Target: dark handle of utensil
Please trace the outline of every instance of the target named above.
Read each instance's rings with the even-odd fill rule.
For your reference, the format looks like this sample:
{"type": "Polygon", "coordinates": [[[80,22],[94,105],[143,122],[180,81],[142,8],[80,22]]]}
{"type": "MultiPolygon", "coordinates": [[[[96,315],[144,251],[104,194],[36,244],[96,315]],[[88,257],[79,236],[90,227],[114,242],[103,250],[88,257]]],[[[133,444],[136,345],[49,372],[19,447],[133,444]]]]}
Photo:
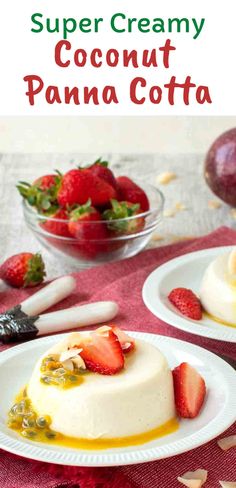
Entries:
{"type": "Polygon", "coordinates": [[[3,314],[0,315],[0,340],[4,343],[27,340],[32,339],[38,334],[38,330],[34,323],[38,320],[38,316],[30,317],[23,312],[20,305],[19,305],[3,314]]]}

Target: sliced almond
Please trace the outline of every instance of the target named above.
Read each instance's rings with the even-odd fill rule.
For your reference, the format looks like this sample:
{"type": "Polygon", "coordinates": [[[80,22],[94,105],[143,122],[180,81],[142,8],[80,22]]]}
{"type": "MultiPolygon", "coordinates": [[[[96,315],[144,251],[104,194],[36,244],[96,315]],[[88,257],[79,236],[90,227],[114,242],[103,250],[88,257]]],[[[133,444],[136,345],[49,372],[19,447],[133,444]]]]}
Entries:
{"type": "Polygon", "coordinates": [[[177,178],[177,175],[173,172],[167,171],[162,173],[157,176],[156,181],[159,184],[166,185],[177,178]]]}
{"type": "Polygon", "coordinates": [[[208,203],[208,208],[211,209],[219,209],[222,205],[222,203],[220,201],[216,200],[209,200],[208,203]]]}
{"type": "Polygon", "coordinates": [[[236,447],[236,435],[232,435],[218,440],[217,441],[218,446],[224,451],[226,451],[231,448],[236,447]]]}
{"type": "Polygon", "coordinates": [[[235,482],[223,481],[219,481],[220,484],[222,488],[236,488],[236,480],[235,482]]]}
{"type": "Polygon", "coordinates": [[[230,275],[235,275],[236,273],[236,247],[234,250],[230,252],[228,260],[228,271],[230,275]]]}
{"type": "Polygon", "coordinates": [[[191,471],[187,472],[180,477],[176,479],[185,486],[189,488],[200,488],[203,486],[207,479],[208,471],[201,469],[199,469],[195,471],[191,471]]]}

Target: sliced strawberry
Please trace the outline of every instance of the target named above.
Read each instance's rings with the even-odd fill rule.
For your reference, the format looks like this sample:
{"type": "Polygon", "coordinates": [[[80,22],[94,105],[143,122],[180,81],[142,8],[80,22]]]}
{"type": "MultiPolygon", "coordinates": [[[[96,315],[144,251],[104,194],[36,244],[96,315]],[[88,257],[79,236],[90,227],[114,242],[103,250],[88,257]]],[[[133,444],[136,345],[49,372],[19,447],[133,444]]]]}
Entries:
{"type": "Polygon", "coordinates": [[[116,335],[117,336],[120,343],[123,351],[124,353],[128,353],[129,352],[135,348],[135,340],[127,334],[121,329],[116,326],[112,326],[112,330],[116,335]]]}
{"type": "Polygon", "coordinates": [[[195,295],[193,291],[189,289],[179,287],[172,290],[168,296],[170,301],[182,314],[194,320],[201,320],[202,316],[202,307],[199,298],[195,295]]]}
{"type": "Polygon", "coordinates": [[[172,371],[174,385],[175,403],[177,411],[180,417],[189,418],[195,418],[199,413],[205,398],[206,392],[206,387],[204,379],[200,375],[195,368],[193,368],[189,363],[183,362],[177,367],[172,371]]]}
{"type": "Polygon", "coordinates": [[[117,336],[112,330],[108,330],[106,333],[102,334],[97,333],[96,331],[91,333],[89,338],[82,339],[80,345],[81,348],[83,349],[80,354],[85,363],[87,368],[91,371],[106,375],[113,375],[119,372],[124,366],[124,358],[121,346],[117,336]]]}

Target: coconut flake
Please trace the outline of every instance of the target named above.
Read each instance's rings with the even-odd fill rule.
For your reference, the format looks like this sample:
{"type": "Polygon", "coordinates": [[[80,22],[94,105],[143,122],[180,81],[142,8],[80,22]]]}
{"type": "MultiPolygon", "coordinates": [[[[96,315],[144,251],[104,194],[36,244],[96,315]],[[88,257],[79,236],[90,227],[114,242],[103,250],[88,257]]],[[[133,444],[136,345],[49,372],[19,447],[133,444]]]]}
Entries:
{"type": "Polygon", "coordinates": [[[73,371],[74,367],[78,368],[79,369],[86,369],[86,366],[84,361],[80,355],[83,349],[71,348],[61,353],[59,360],[60,360],[65,368],[70,370],[73,371]]]}
{"type": "Polygon", "coordinates": [[[236,219],[236,209],[234,208],[233,207],[230,211],[230,215],[231,215],[233,219],[236,219]]]}
{"type": "Polygon", "coordinates": [[[95,331],[96,334],[104,335],[104,334],[106,335],[111,329],[111,327],[109,326],[102,326],[98,328],[95,331]]]}
{"type": "Polygon", "coordinates": [[[167,171],[162,173],[157,176],[156,181],[159,184],[166,185],[177,178],[177,175],[173,172],[167,171]]]}
{"type": "Polygon", "coordinates": [[[77,356],[72,359],[72,362],[75,367],[76,366],[77,369],[81,369],[85,370],[86,368],[85,362],[84,361],[80,355],[77,356]]]}
{"type": "Polygon", "coordinates": [[[68,359],[62,362],[63,367],[67,370],[72,371],[74,370],[74,366],[72,360],[68,359]]]}
{"type": "Polygon", "coordinates": [[[207,479],[208,471],[201,469],[199,469],[195,471],[191,471],[187,472],[180,477],[176,479],[185,486],[189,488],[200,488],[203,486],[207,479]]]}
{"type": "Polygon", "coordinates": [[[224,451],[226,451],[231,448],[236,447],[236,435],[232,435],[218,440],[217,443],[220,448],[224,451]]]}
{"type": "Polygon", "coordinates": [[[217,209],[219,209],[222,205],[220,201],[216,200],[209,200],[208,203],[208,208],[212,210],[217,209]]]}
{"type": "Polygon", "coordinates": [[[151,241],[156,242],[161,241],[165,238],[161,235],[157,234],[153,234],[151,238],[151,241]]]}
{"type": "Polygon", "coordinates": [[[234,482],[223,481],[219,481],[220,484],[222,488],[236,488],[236,481],[234,482]]]}
{"type": "Polygon", "coordinates": [[[179,211],[187,210],[187,207],[181,202],[177,202],[175,205],[175,209],[179,211]]]}
{"type": "Polygon", "coordinates": [[[175,217],[176,213],[177,213],[177,209],[173,208],[172,208],[165,210],[163,213],[164,217],[169,218],[175,217]]]}
{"type": "Polygon", "coordinates": [[[63,362],[69,359],[71,359],[79,355],[82,350],[82,349],[71,348],[61,353],[59,360],[61,362],[63,362]]]}

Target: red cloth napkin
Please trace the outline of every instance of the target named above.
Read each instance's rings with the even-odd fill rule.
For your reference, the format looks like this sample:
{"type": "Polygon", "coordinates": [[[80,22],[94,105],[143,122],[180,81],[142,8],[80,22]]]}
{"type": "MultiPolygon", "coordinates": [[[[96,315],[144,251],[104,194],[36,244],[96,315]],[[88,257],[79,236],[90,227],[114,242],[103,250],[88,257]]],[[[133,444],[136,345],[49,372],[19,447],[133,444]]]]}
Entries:
{"type": "MultiPolygon", "coordinates": [[[[0,464],[0,487],[5,488],[35,487],[50,488],[76,487],[85,488],[177,488],[181,484],[175,479],[186,471],[201,468],[209,470],[208,480],[204,487],[211,488],[219,486],[218,479],[236,481],[236,462],[235,449],[225,452],[221,451],[215,440],[204,446],[184,454],[168,459],[140,465],[112,468],[83,468],[63,467],[30,461],[1,451],[0,464]]],[[[57,308],[64,308],[79,302],[106,299],[116,300],[120,307],[120,313],[115,322],[130,330],[146,331],[178,338],[204,347],[216,353],[223,353],[236,360],[236,345],[234,344],[211,340],[186,333],[168,325],[155,317],[148,311],[143,303],[141,293],[143,284],[147,276],[159,265],[170,259],[196,250],[220,246],[236,244],[236,232],[224,226],[209,235],[204,237],[146,251],[133,258],[75,274],[77,282],[77,292],[62,303],[57,308]]],[[[1,312],[20,302],[30,293],[27,289],[0,293],[1,312]]],[[[230,435],[235,433],[235,424],[223,435],[230,435]]],[[[1,346],[1,351],[7,346],[1,346]]]]}

